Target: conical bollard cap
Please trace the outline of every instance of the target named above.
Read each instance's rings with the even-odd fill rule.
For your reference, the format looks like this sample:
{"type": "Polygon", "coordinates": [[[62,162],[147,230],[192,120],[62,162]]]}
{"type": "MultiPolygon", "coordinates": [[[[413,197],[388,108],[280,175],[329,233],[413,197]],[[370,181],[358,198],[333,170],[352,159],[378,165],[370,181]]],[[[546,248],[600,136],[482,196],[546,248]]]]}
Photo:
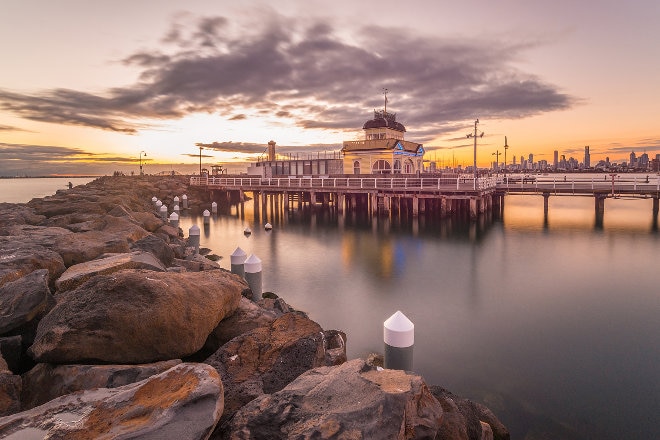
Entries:
{"type": "Polygon", "coordinates": [[[414,343],[414,325],[401,311],[397,311],[384,322],[384,342],[388,345],[394,347],[411,347],[414,343]]]}
{"type": "Polygon", "coordinates": [[[246,273],[256,273],[261,272],[262,268],[261,260],[253,254],[252,254],[245,260],[244,267],[246,273]]]}
{"type": "Polygon", "coordinates": [[[246,260],[247,256],[246,252],[239,247],[237,247],[234,252],[230,255],[231,264],[243,264],[246,260]]]}

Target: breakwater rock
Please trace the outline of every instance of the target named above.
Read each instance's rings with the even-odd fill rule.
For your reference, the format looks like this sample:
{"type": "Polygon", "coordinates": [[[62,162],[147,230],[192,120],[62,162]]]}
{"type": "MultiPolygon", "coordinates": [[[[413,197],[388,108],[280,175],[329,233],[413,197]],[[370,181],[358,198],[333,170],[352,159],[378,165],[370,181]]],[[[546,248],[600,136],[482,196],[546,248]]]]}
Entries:
{"type": "Polygon", "coordinates": [[[60,438],[79,439],[112,438],[240,439],[326,438],[471,440],[509,437],[506,429],[488,409],[436,387],[428,387],[422,377],[410,372],[384,370],[359,359],[346,360],[346,335],[341,331],[324,329],[303,312],[292,309],[283,299],[271,295],[255,303],[246,281],[193,251],[179,230],[157,215],[152,196],[171,207],[176,197],[186,193],[190,211],[199,213],[210,206],[209,194],[188,187],[186,177],[107,177],[25,204],[0,203],[0,438],[60,438]]]}

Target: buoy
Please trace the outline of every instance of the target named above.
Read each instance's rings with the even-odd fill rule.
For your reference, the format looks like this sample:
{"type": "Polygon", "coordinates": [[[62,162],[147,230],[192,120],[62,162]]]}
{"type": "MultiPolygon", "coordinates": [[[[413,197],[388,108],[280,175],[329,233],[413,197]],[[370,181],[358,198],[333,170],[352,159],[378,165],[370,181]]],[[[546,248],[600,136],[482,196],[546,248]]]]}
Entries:
{"type": "Polygon", "coordinates": [[[267,230],[272,230],[273,226],[269,223],[266,223],[264,227],[266,231],[267,230]]]}
{"type": "Polygon", "coordinates": [[[244,234],[246,235],[250,235],[251,233],[251,231],[249,227],[246,227],[244,230],[244,234]]]}

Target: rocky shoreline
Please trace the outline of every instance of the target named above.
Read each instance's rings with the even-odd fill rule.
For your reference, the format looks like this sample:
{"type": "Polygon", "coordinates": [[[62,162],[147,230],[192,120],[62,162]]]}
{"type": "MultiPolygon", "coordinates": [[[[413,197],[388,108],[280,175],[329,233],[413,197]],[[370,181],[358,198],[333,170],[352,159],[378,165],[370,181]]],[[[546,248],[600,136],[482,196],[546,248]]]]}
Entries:
{"type": "Polygon", "coordinates": [[[304,313],[293,309],[282,299],[271,294],[255,303],[246,281],[190,248],[182,233],[156,216],[150,200],[154,195],[170,207],[175,196],[187,195],[193,213],[211,205],[207,194],[188,187],[186,177],[106,177],[26,204],[0,204],[0,438],[93,439],[97,438],[194,439],[411,439],[415,438],[452,440],[509,439],[509,432],[488,408],[426,383],[416,373],[378,368],[372,361],[346,358],[347,336],[339,330],[324,330],[304,313]]]}

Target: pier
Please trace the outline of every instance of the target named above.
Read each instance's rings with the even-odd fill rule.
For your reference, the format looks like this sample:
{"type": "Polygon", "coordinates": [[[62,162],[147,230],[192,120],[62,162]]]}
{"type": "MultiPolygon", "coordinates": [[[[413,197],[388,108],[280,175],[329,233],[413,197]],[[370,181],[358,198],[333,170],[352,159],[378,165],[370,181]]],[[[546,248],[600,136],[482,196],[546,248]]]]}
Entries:
{"type": "Polygon", "coordinates": [[[493,205],[500,205],[496,189],[497,181],[495,177],[476,178],[465,176],[447,178],[419,177],[313,177],[265,178],[235,177],[191,177],[191,185],[206,188],[211,192],[222,191],[231,203],[242,202],[245,198],[244,192],[252,192],[256,210],[260,204],[266,209],[269,197],[276,204],[282,204],[286,210],[295,203],[301,207],[306,205],[312,207],[319,205],[333,207],[340,213],[364,208],[373,214],[383,213],[398,215],[408,213],[415,217],[426,212],[437,212],[441,217],[458,213],[465,214],[475,219],[482,213],[493,210],[493,205]]]}
{"type": "Polygon", "coordinates": [[[474,220],[484,213],[503,214],[505,196],[527,195],[534,194],[543,196],[544,214],[547,220],[550,196],[583,196],[594,197],[595,225],[602,228],[606,199],[611,198],[651,198],[653,202],[653,224],[657,225],[660,202],[660,176],[653,175],[645,177],[608,174],[595,174],[591,177],[554,175],[528,175],[515,174],[475,178],[466,174],[455,177],[374,177],[370,175],[346,177],[322,177],[314,176],[274,178],[242,177],[192,176],[190,180],[191,185],[209,190],[214,198],[218,192],[231,204],[244,202],[246,192],[251,193],[256,211],[262,209],[264,213],[269,206],[282,206],[286,211],[295,205],[313,207],[319,205],[336,209],[339,213],[364,210],[374,215],[409,215],[416,217],[422,214],[433,213],[443,217],[459,214],[474,220]]]}

